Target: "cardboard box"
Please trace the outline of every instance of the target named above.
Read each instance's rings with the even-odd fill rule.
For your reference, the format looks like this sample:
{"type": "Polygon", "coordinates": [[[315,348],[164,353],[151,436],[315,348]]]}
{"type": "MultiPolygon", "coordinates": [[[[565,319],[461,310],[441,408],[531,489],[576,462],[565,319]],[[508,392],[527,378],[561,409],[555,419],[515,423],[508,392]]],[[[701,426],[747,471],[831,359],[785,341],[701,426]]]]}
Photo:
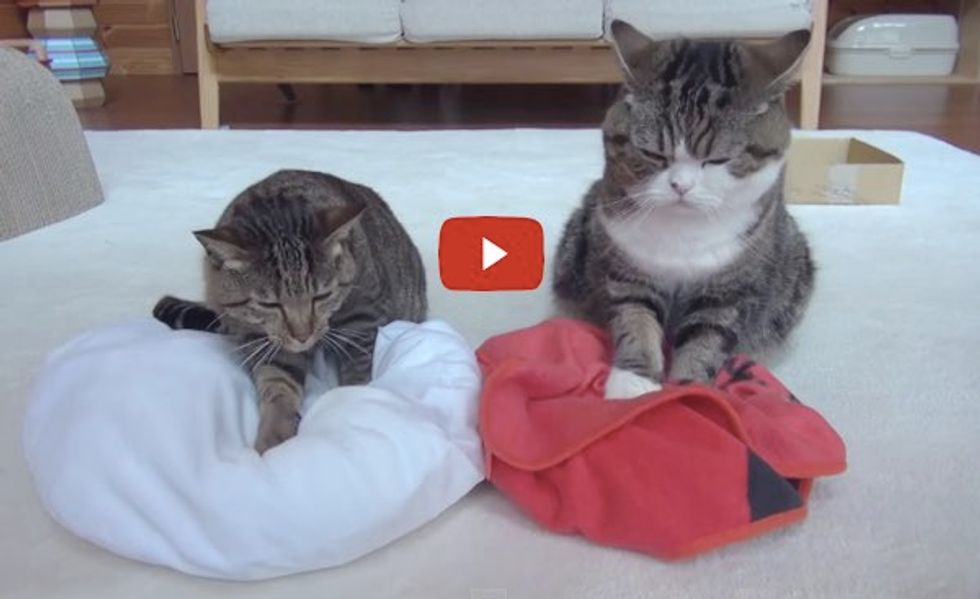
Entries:
{"type": "Polygon", "coordinates": [[[897,157],[856,138],[793,137],[787,160],[785,179],[785,195],[787,203],[804,204],[898,204],[900,200],[904,165],[897,157]]]}

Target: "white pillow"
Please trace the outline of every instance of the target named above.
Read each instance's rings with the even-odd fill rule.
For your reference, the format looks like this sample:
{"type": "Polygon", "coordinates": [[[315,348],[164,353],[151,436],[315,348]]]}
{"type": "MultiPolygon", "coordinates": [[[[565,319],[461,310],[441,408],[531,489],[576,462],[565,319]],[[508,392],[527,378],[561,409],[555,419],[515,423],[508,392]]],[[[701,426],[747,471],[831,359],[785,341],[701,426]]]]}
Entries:
{"type": "Polygon", "coordinates": [[[57,350],[44,365],[25,423],[25,453],[41,500],[54,518],[77,535],[121,555],[199,575],[233,579],[258,579],[342,564],[382,546],[434,518],[482,480],[481,445],[476,429],[480,375],[473,352],[459,334],[442,322],[393,323],[380,330],[374,357],[374,379],[370,386],[323,388],[330,385],[330,370],[321,360],[308,380],[304,415],[296,437],[260,456],[252,449],[258,418],[254,387],[222,338],[192,331],[173,332],[155,321],[143,320],[91,332],[57,350]]]}

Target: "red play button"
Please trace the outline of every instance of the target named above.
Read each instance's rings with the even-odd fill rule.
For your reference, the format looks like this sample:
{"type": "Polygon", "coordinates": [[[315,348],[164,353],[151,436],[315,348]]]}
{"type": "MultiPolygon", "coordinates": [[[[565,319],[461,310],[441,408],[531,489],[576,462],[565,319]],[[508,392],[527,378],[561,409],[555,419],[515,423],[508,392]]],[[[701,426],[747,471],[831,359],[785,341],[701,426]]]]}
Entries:
{"type": "Polygon", "coordinates": [[[542,281],[544,261],[543,232],[541,225],[535,219],[516,217],[460,217],[446,220],[441,227],[439,245],[439,264],[442,283],[447,289],[484,291],[493,290],[528,290],[537,288],[542,281]]]}

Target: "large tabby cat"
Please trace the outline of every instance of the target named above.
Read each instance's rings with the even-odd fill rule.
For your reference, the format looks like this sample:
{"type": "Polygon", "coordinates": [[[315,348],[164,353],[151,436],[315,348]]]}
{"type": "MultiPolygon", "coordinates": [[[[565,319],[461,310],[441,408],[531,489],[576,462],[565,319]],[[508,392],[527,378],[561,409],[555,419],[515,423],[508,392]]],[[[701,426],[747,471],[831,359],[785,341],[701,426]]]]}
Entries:
{"type": "Polygon", "coordinates": [[[377,328],[394,320],[424,320],[427,309],[424,269],[418,251],[386,203],[370,188],[314,171],[282,170],[247,188],[231,202],[213,229],[193,233],[205,249],[206,301],[202,304],[164,296],[154,308],[154,316],[174,328],[189,328],[226,333],[238,342],[244,366],[250,370],[260,396],[260,422],[255,447],[260,453],[296,434],[305,378],[313,352],[326,347],[339,361],[340,384],[364,384],[370,377],[377,328]]]}
{"type": "Polygon", "coordinates": [[[814,270],[807,242],[785,207],[782,189],[784,158],[791,136],[783,98],[809,39],[808,31],[796,31],[768,44],[749,45],[731,41],[697,42],[683,39],[655,42],[622,21],[615,21],[610,31],[627,82],[603,123],[605,170],[568,221],[558,251],[553,290],[567,305],[609,328],[615,347],[614,365],[605,387],[606,398],[631,398],[660,388],[665,378],[709,381],[726,358],[736,352],[754,352],[779,344],[799,320],[813,288],[814,270]]]}

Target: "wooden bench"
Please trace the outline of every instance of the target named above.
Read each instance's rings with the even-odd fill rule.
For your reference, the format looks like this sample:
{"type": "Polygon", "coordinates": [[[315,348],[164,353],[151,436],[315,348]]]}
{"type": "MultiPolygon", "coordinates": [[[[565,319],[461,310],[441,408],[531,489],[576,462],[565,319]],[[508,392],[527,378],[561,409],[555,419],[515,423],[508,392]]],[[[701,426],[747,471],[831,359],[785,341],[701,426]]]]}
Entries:
{"type": "MultiPolygon", "coordinates": [[[[227,82],[272,83],[325,83],[530,84],[591,84],[618,83],[621,79],[611,46],[604,41],[509,41],[481,42],[368,44],[287,41],[214,44],[210,39],[206,19],[205,0],[195,0],[201,124],[203,128],[216,128],[219,124],[220,85],[227,82]]],[[[827,11],[827,0],[813,0],[813,37],[801,71],[802,92],[800,121],[802,128],[815,129],[818,125],[827,11]]]]}

